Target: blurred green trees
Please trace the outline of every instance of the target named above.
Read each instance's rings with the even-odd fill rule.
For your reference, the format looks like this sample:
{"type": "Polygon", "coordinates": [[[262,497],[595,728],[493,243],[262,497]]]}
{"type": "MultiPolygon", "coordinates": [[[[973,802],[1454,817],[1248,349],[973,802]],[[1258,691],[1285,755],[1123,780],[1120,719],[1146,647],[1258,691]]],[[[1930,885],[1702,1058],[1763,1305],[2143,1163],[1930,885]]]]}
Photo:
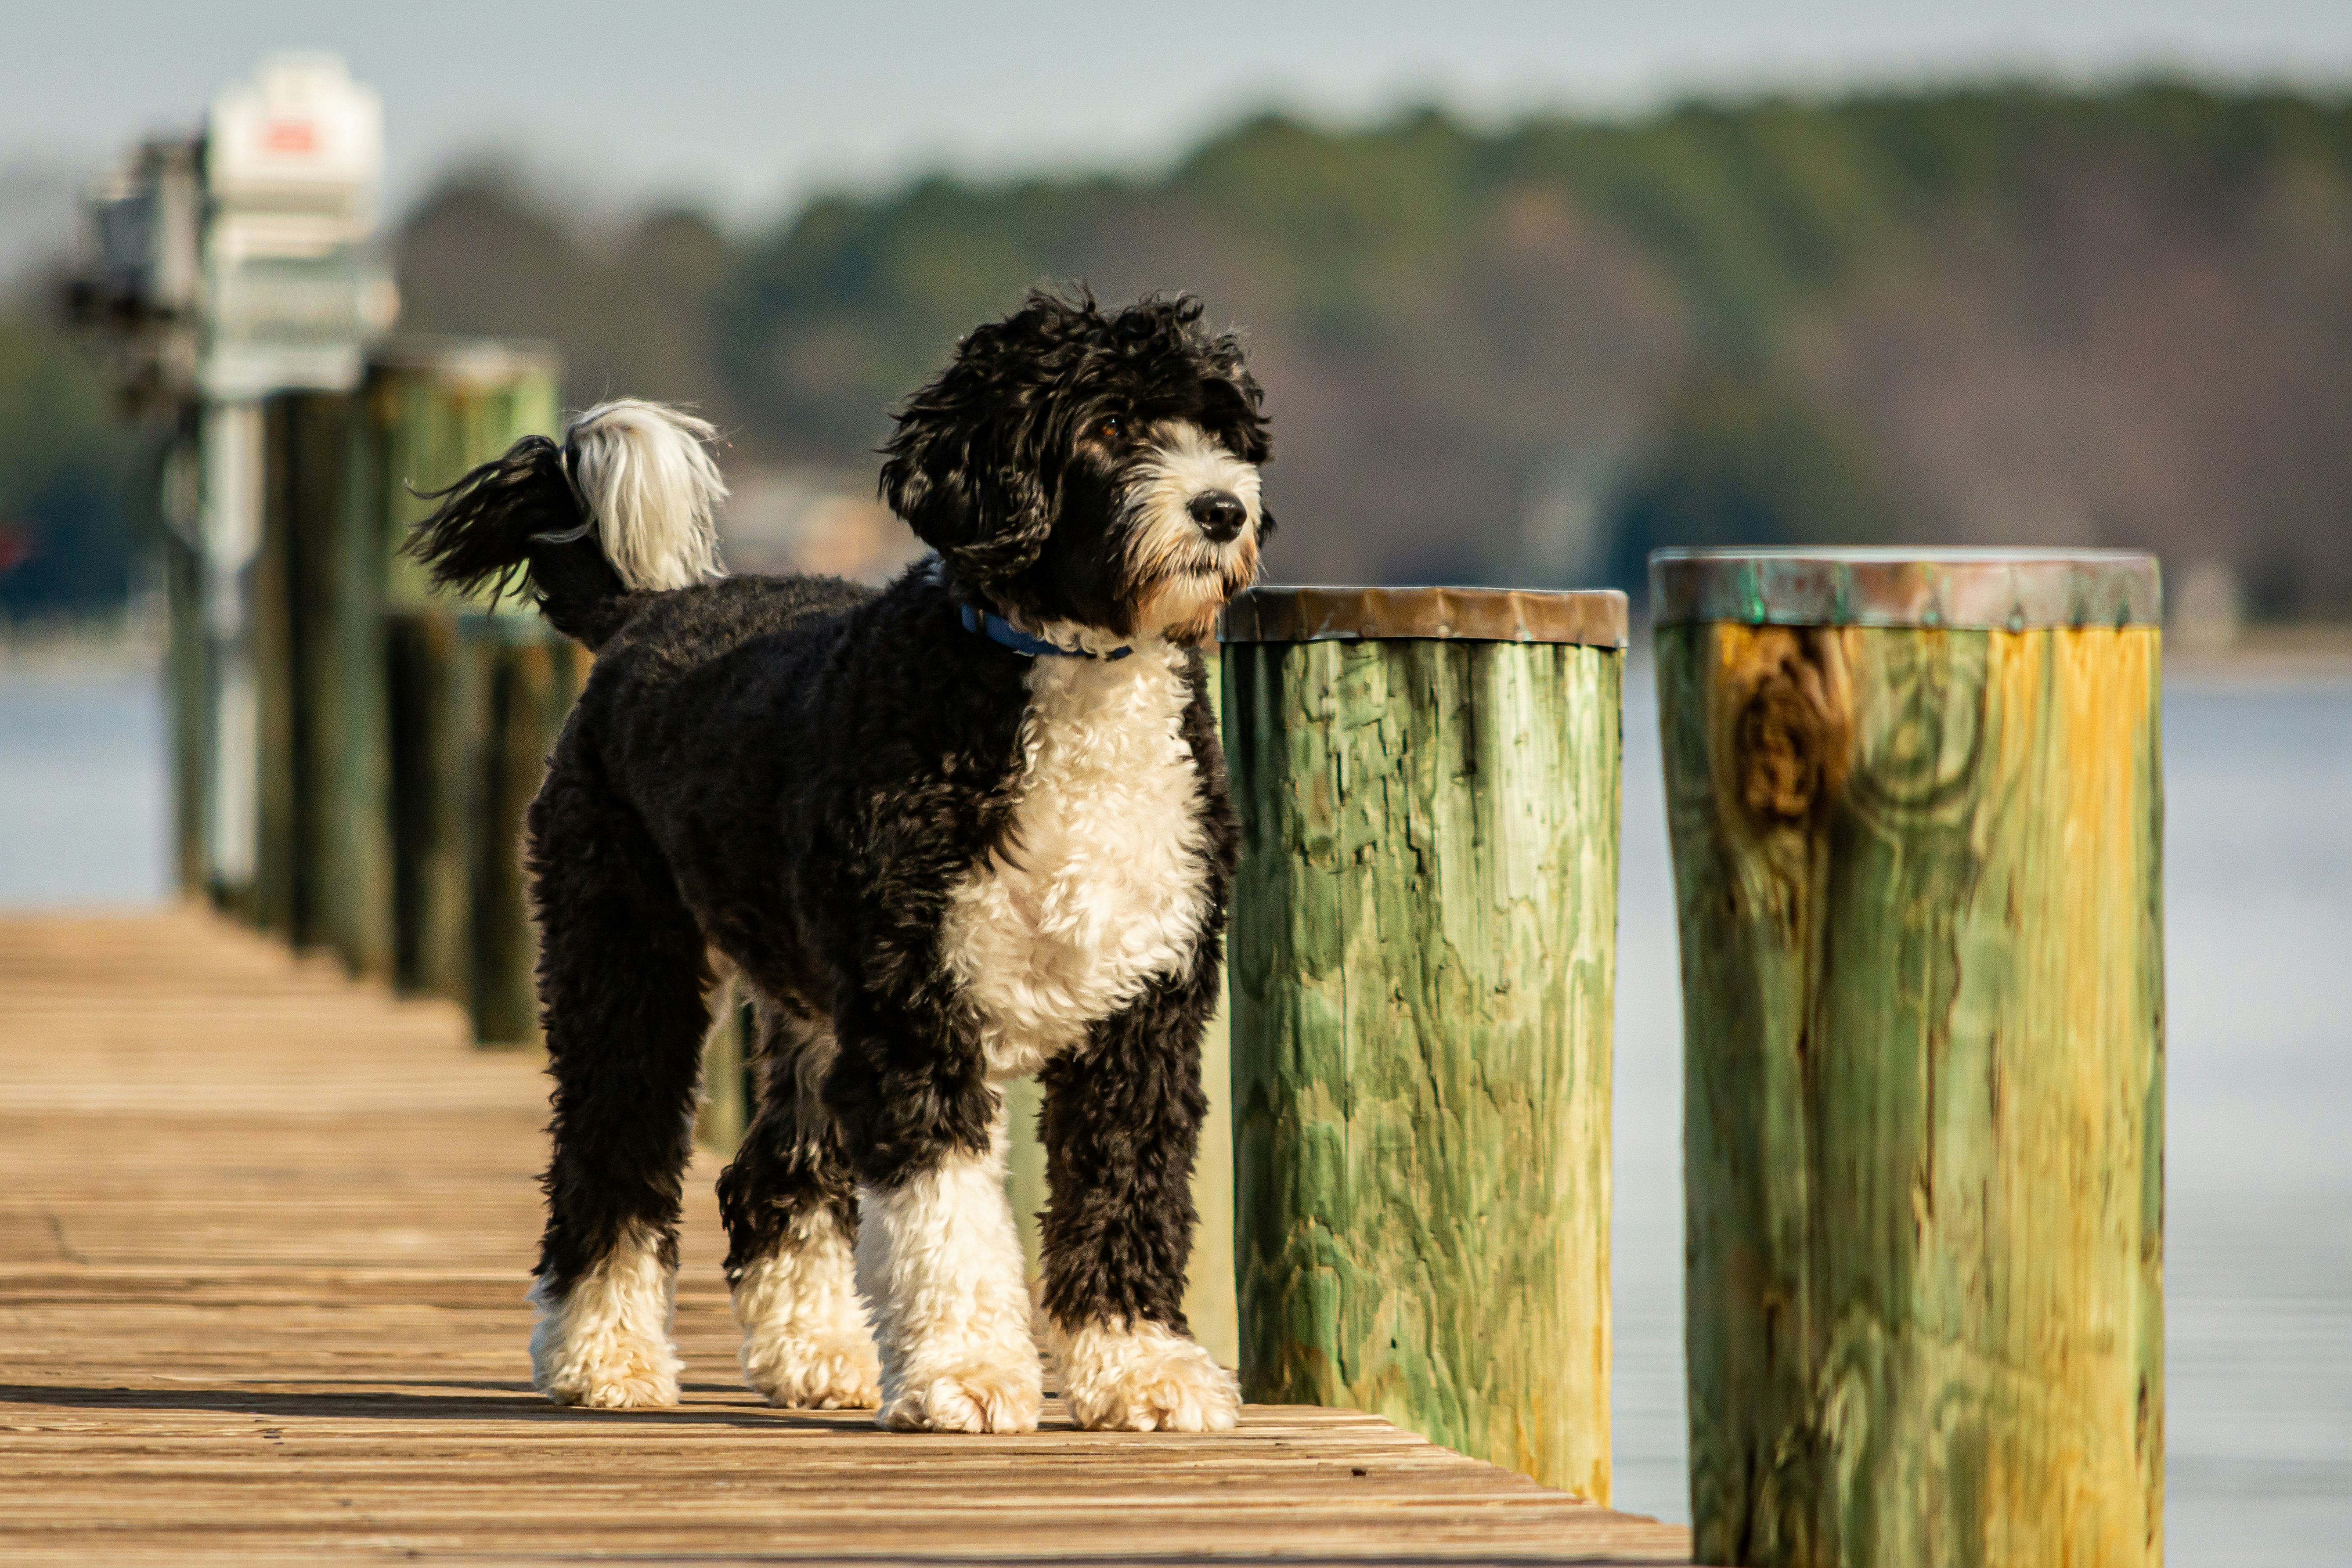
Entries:
{"type": "Polygon", "coordinates": [[[1680,390],[1663,412],[1654,446],[1613,498],[1609,579],[1628,585],[1641,582],[1650,550],[1670,545],[1862,544],[1901,538],[1901,521],[1871,468],[1869,450],[1853,430],[1781,387],[1717,373],[1700,376],[1680,390]]]}
{"type": "Polygon", "coordinates": [[[89,346],[76,342],[35,301],[0,308],[0,619],[32,619],[119,607],[130,589],[141,531],[136,526],[135,437],[117,418],[89,346]]]}
{"type": "MultiPolygon", "coordinates": [[[[2234,565],[2265,614],[2352,614],[2352,115],[2344,101],[2154,82],[2092,95],[2024,85],[1804,102],[1695,103],[1636,121],[1537,121],[1487,132],[1424,109],[1369,130],[1333,130],[1272,114],[1237,124],[1160,174],[983,184],[933,178],[886,195],[824,198],[696,274],[622,273],[640,237],[570,247],[603,269],[598,309],[561,308],[570,260],[548,266],[536,329],[566,342],[575,394],[691,384],[733,432],[740,458],[869,464],[892,404],[940,363],[960,334],[1035,284],[1083,280],[1109,300],[1154,288],[1202,293],[1214,319],[1245,328],[1276,419],[1277,463],[1268,480],[1286,529],[1272,567],[1295,578],[1639,582],[1643,552],[1661,542],[1826,541],[2125,543],[2234,565]],[[695,373],[679,361],[680,321],[703,322],[709,354],[695,373]]],[[[489,269],[469,262],[410,298],[453,299],[489,269]]],[[[411,237],[451,224],[455,194],[419,215],[411,237]]]]}

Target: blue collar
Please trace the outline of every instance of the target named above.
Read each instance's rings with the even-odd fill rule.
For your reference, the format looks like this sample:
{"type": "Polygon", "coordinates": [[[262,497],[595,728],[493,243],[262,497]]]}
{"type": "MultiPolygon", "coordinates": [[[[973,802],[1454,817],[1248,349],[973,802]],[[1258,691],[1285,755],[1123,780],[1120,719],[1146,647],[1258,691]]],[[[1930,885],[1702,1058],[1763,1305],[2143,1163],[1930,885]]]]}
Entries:
{"type": "Polygon", "coordinates": [[[982,612],[969,604],[960,606],[961,623],[967,631],[981,633],[1000,645],[1027,657],[1052,656],[1094,658],[1113,661],[1126,658],[1134,650],[1127,645],[1100,655],[1085,649],[1066,648],[1021,631],[998,614],[982,612]]]}

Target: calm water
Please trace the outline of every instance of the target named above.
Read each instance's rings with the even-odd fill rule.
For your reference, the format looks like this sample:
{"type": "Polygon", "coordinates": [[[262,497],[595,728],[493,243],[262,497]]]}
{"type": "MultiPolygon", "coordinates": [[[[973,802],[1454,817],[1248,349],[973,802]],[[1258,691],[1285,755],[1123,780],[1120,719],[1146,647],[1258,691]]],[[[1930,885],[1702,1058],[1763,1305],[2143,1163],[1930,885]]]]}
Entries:
{"type": "MultiPolygon", "coordinates": [[[[2167,695],[2168,984],[2168,1560],[2179,1568],[2340,1563],[2352,1533],[2352,1063],[2338,970],[2352,942],[2352,682],[2288,685],[2177,684],[2167,695]]],[[[1638,667],[1628,679],[1626,809],[1618,1038],[1615,1432],[1619,1506],[1685,1519],[1681,1356],[1679,1030],[1673,914],[1658,769],[1654,687],[1638,667]]],[[[0,905],[136,904],[164,897],[168,878],[163,713],[149,680],[0,674],[0,905]]]]}
{"type": "Polygon", "coordinates": [[[150,904],[168,896],[171,879],[166,733],[159,685],[152,677],[30,675],[0,670],[0,907],[150,904]]]}

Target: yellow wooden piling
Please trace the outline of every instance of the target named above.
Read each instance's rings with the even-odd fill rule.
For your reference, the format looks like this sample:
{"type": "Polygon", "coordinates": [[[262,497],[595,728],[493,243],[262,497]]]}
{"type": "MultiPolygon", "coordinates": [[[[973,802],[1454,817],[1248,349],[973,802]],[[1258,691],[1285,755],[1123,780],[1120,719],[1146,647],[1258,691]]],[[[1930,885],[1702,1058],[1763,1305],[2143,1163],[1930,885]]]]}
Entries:
{"type": "Polygon", "coordinates": [[[2163,1469],[2161,818],[2155,569],[2147,558],[1694,554],[1654,566],[1662,729],[1681,925],[1686,1067],[1687,1292],[1693,1515],[1703,1561],[1847,1568],[2040,1563],[2141,1567],[2161,1562],[2163,1469]]]}

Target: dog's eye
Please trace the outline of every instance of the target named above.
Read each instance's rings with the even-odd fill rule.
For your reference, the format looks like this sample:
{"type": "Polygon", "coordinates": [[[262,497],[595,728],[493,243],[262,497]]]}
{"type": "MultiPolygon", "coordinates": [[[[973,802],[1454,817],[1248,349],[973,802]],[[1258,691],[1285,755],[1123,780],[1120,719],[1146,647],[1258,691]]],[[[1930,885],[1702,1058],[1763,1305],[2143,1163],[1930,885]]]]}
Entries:
{"type": "Polygon", "coordinates": [[[1097,421],[1091,432],[1094,438],[1103,442],[1114,442],[1121,437],[1125,428],[1123,419],[1116,416],[1108,416],[1097,421]]]}

